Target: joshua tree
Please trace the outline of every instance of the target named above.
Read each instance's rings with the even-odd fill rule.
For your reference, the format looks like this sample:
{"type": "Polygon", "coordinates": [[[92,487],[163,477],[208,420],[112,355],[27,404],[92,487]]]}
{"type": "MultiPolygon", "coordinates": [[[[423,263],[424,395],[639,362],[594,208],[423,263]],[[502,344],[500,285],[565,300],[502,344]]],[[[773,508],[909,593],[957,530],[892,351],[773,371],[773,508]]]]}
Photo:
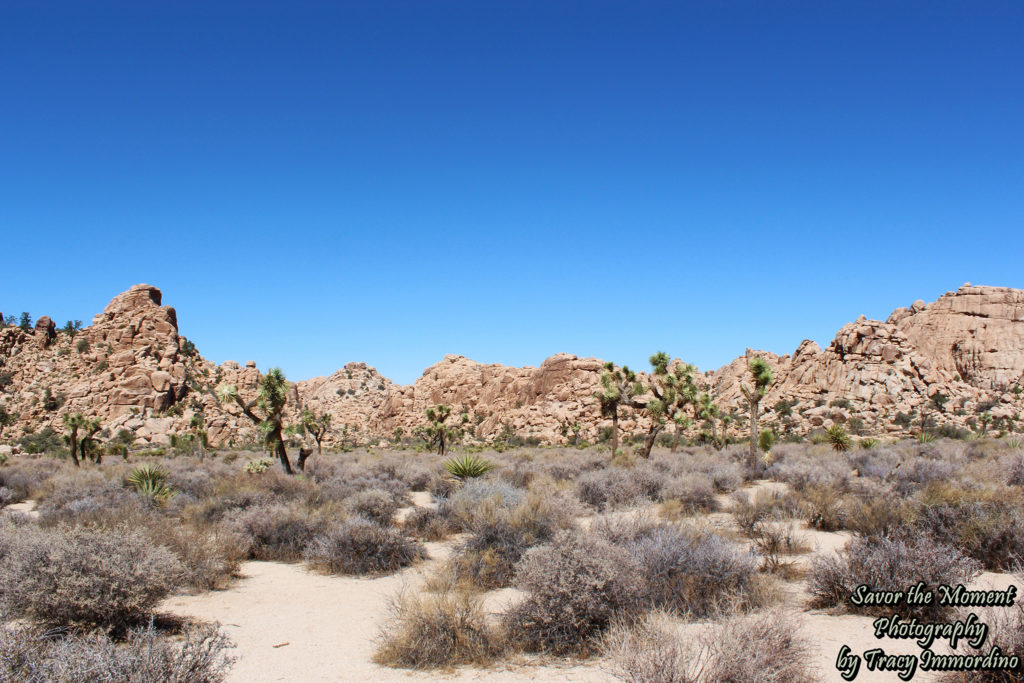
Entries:
{"type": "MultiPolygon", "coordinates": [[[[308,409],[304,409],[301,414],[300,419],[301,428],[312,437],[317,445],[317,454],[322,455],[322,441],[324,437],[329,429],[332,418],[331,413],[324,413],[318,416],[312,411],[308,409]]],[[[305,458],[300,452],[300,457],[298,463],[299,470],[304,470],[305,458]]]]}
{"type": "Polygon", "coordinates": [[[278,457],[286,473],[290,475],[294,473],[288,457],[283,436],[283,412],[287,401],[288,385],[283,371],[279,368],[273,368],[259,380],[256,398],[248,402],[243,401],[239,395],[235,386],[225,383],[216,388],[218,397],[222,403],[235,403],[246,417],[250,419],[264,435],[264,442],[268,450],[272,450],[278,457]],[[264,413],[263,419],[254,413],[254,409],[264,413]]]}
{"type": "Polygon", "coordinates": [[[426,433],[431,447],[436,447],[439,455],[445,455],[448,449],[448,443],[458,438],[461,431],[456,425],[445,424],[451,413],[451,407],[446,405],[437,405],[426,410],[426,416],[429,423],[426,427],[426,433]]]}
{"type": "Polygon", "coordinates": [[[606,362],[600,377],[601,389],[593,394],[599,402],[602,417],[611,419],[612,423],[611,448],[613,457],[618,451],[618,438],[619,407],[624,404],[629,406],[632,396],[632,391],[636,383],[636,374],[626,366],[616,369],[612,362],[606,362]]]}
{"type": "Polygon", "coordinates": [[[23,331],[28,332],[31,327],[32,322],[30,314],[27,312],[22,312],[19,322],[19,326],[23,331]]]}
{"type": "Polygon", "coordinates": [[[658,434],[670,420],[678,425],[676,416],[687,402],[687,385],[692,383],[695,369],[692,365],[681,364],[670,369],[670,360],[667,354],[659,351],[649,358],[652,368],[649,386],[639,382],[633,388],[633,396],[651,395],[645,403],[635,399],[630,403],[633,407],[645,410],[651,419],[651,426],[641,455],[645,458],[649,457],[658,434]]]}
{"type": "Polygon", "coordinates": [[[719,419],[722,427],[722,432],[721,443],[723,447],[728,442],[728,429],[733,420],[733,416],[728,413],[724,413],[720,411],[720,415],[719,419]]]}
{"type": "Polygon", "coordinates": [[[80,450],[83,460],[91,454],[97,465],[101,459],[101,455],[96,447],[94,436],[102,427],[98,418],[89,419],[80,413],[68,413],[63,416],[63,422],[69,433],[64,437],[69,447],[71,458],[75,466],[79,466],[79,454],[80,450]]]}
{"type": "Polygon", "coordinates": [[[189,425],[194,451],[201,460],[205,454],[205,450],[208,440],[208,435],[204,428],[204,421],[202,413],[197,412],[190,417],[189,425]]]}
{"type": "Polygon", "coordinates": [[[749,465],[753,467],[756,463],[759,432],[758,427],[758,412],[759,404],[766,394],[770,385],[774,380],[773,370],[766,361],[757,357],[749,359],[748,366],[751,377],[752,385],[741,384],[741,390],[749,405],[750,415],[749,465]]]}
{"type": "Polygon", "coordinates": [[[710,423],[712,431],[712,441],[717,450],[721,448],[717,434],[717,419],[719,415],[719,407],[713,402],[709,393],[705,392],[700,395],[697,403],[698,413],[700,418],[710,423]]]}

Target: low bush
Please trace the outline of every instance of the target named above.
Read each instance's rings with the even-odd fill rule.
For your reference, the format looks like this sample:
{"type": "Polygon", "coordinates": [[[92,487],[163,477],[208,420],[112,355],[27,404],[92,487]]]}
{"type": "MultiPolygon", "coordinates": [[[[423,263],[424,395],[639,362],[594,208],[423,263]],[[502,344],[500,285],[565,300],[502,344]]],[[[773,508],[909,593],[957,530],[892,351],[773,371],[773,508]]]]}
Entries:
{"type": "Polygon", "coordinates": [[[637,579],[637,568],[628,552],[595,535],[561,532],[551,543],[528,551],[517,570],[516,585],[528,593],[524,599],[511,607],[504,615],[505,628],[512,643],[529,652],[545,652],[558,655],[585,654],[595,649],[597,637],[608,627],[614,616],[637,608],[642,594],[642,582],[637,579]]]}
{"type": "Polygon", "coordinates": [[[130,626],[144,619],[158,602],[171,591],[183,569],[170,550],[155,545],[140,532],[124,526],[109,531],[85,527],[64,527],[52,530],[36,529],[27,526],[17,529],[3,528],[5,553],[0,560],[0,574],[6,578],[0,585],[0,611],[8,618],[27,618],[42,625],[56,627],[78,626],[117,629],[130,626]]]}
{"type": "Polygon", "coordinates": [[[326,574],[344,574],[359,575],[392,573],[426,557],[426,552],[422,545],[403,536],[392,528],[385,528],[369,520],[357,517],[336,524],[311,540],[304,553],[304,558],[311,568],[326,574]]]}
{"type": "Polygon", "coordinates": [[[511,584],[517,564],[529,548],[550,540],[556,532],[570,526],[574,507],[561,496],[532,492],[517,505],[511,508],[494,499],[491,504],[481,504],[476,511],[476,516],[463,528],[471,534],[457,549],[449,564],[454,580],[466,583],[478,588],[492,589],[506,587],[511,584]]]}
{"type": "Polygon", "coordinates": [[[626,518],[616,520],[605,518],[595,522],[591,531],[628,551],[642,584],[642,602],[649,606],[699,618],[760,606],[772,599],[765,581],[757,572],[757,557],[716,534],[683,525],[626,518]]]}
{"type": "Polygon", "coordinates": [[[218,683],[224,680],[235,659],[227,655],[227,650],[235,646],[215,625],[187,627],[180,643],[161,638],[153,627],[131,630],[124,642],[116,642],[103,635],[66,634],[62,637],[25,628],[0,627],[0,680],[27,683],[79,683],[83,681],[116,681],[120,683],[218,683]]]}
{"type": "Polygon", "coordinates": [[[241,561],[244,557],[245,540],[236,533],[223,528],[198,529],[169,518],[147,527],[145,531],[154,545],[163,545],[174,553],[181,565],[181,572],[177,581],[180,586],[196,591],[217,590],[226,587],[237,574],[241,561]]]}
{"type": "Polygon", "coordinates": [[[713,484],[708,476],[699,474],[676,477],[667,481],[661,489],[660,494],[662,501],[677,501],[683,511],[690,513],[701,512],[715,512],[718,508],[713,484]]]}
{"type": "Polygon", "coordinates": [[[859,585],[864,584],[874,591],[904,591],[920,582],[925,583],[925,589],[935,591],[938,585],[966,584],[980,572],[979,564],[953,547],[941,544],[926,536],[901,535],[865,538],[857,537],[838,554],[818,556],[813,562],[810,574],[809,589],[816,607],[830,607],[844,605],[853,612],[871,615],[880,615],[898,612],[901,616],[937,620],[947,616],[948,609],[934,602],[929,605],[907,605],[905,601],[896,606],[854,605],[850,599],[859,585]]]}
{"type": "Polygon", "coordinates": [[[436,509],[421,507],[416,507],[409,514],[402,523],[402,528],[409,534],[425,541],[437,541],[446,538],[449,531],[445,521],[436,509]]]}
{"type": "Polygon", "coordinates": [[[759,683],[812,683],[819,679],[812,663],[812,648],[797,617],[779,610],[754,616],[732,619],[711,629],[701,640],[704,647],[706,659],[700,680],[705,682],[738,683],[755,680],[759,683]]]}
{"type": "Polygon", "coordinates": [[[605,639],[603,650],[613,663],[612,672],[617,678],[632,683],[744,683],[751,680],[760,683],[810,683],[817,680],[812,664],[812,651],[798,618],[784,612],[774,611],[759,615],[731,620],[713,627],[696,639],[684,639],[674,632],[671,623],[661,614],[653,613],[631,623],[618,623],[605,639]]]}
{"type": "MultiPolygon", "coordinates": [[[[999,607],[981,611],[980,620],[989,625],[991,630],[982,648],[974,649],[967,643],[963,644],[967,655],[985,656],[993,647],[998,647],[1004,656],[1016,656],[1021,664],[1014,670],[1009,671],[993,670],[981,670],[962,672],[948,672],[940,680],[946,683],[1018,683],[1024,679],[1024,604],[1018,601],[1010,608],[999,607]]],[[[1017,585],[1024,584],[1024,573],[1018,572],[1015,577],[1017,585]]]]}
{"type": "Polygon", "coordinates": [[[421,597],[401,595],[392,602],[389,619],[381,629],[373,659],[377,664],[399,668],[426,669],[464,665],[487,666],[503,651],[502,637],[496,628],[491,626],[479,600],[464,593],[446,593],[421,597]]]}
{"type": "Polygon", "coordinates": [[[832,485],[807,485],[800,494],[800,511],[810,527],[823,531],[836,531],[842,529],[845,516],[842,504],[843,500],[841,493],[832,485]]]}
{"type": "Polygon", "coordinates": [[[237,533],[244,542],[243,550],[248,559],[294,562],[302,559],[303,552],[310,541],[324,530],[326,524],[321,520],[310,517],[308,512],[294,505],[272,504],[252,506],[239,512],[236,517],[226,523],[227,530],[237,533]]]}
{"type": "Polygon", "coordinates": [[[355,494],[348,498],[344,502],[345,507],[350,513],[362,516],[383,526],[391,525],[394,514],[398,507],[391,494],[379,489],[368,489],[355,494]]]}
{"type": "Polygon", "coordinates": [[[61,523],[116,523],[120,520],[143,513],[145,504],[134,492],[106,479],[99,472],[88,472],[80,476],[64,475],[52,478],[49,484],[53,487],[38,506],[40,524],[55,525],[61,523]]]}
{"type": "Polygon", "coordinates": [[[1018,499],[1008,492],[958,489],[947,485],[933,485],[928,488],[915,515],[915,526],[933,537],[939,542],[954,546],[992,570],[1006,570],[1024,558],[1024,512],[1018,499]]]}
{"type": "Polygon", "coordinates": [[[655,489],[650,497],[647,492],[654,490],[654,483],[647,472],[639,476],[632,475],[628,469],[616,467],[583,473],[576,481],[578,498],[583,502],[599,510],[604,510],[637,504],[647,499],[654,499],[658,493],[655,489]]]}

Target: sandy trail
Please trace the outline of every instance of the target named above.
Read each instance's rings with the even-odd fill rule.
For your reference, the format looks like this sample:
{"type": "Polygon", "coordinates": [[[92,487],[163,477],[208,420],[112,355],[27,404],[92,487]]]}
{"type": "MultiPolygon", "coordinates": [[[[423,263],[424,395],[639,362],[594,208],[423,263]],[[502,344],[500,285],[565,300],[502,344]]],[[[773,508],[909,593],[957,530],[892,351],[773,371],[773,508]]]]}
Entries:
{"type": "MultiPolygon", "coordinates": [[[[162,605],[162,610],[219,623],[237,645],[233,654],[240,658],[231,671],[228,681],[254,683],[281,681],[325,682],[330,681],[379,681],[408,680],[605,681],[614,680],[595,662],[577,666],[539,666],[497,667],[490,669],[463,669],[450,672],[411,672],[378,666],[372,662],[373,641],[386,617],[389,599],[404,589],[412,591],[450,550],[442,543],[427,543],[432,560],[395,575],[372,579],[327,576],[308,571],[304,566],[269,562],[249,562],[242,564],[243,577],[229,590],[171,598],[162,605]]],[[[489,610],[501,610],[516,594],[508,589],[485,596],[485,604],[489,610]]]]}

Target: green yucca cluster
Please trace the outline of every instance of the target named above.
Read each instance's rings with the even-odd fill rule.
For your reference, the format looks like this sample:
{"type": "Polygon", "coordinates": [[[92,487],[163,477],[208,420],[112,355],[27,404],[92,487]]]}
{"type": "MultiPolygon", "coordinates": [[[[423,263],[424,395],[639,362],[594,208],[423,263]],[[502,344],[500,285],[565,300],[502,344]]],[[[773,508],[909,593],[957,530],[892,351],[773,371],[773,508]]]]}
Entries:
{"type": "Polygon", "coordinates": [[[487,460],[467,453],[460,457],[454,457],[444,462],[444,467],[451,475],[461,480],[483,476],[493,468],[493,464],[487,460]]]}
{"type": "Polygon", "coordinates": [[[127,478],[127,482],[133,486],[139,494],[152,504],[157,505],[162,505],[179,493],[166,484],[168,473],[157,466],[149,465],[144,465],[134,469],[127,478]]]}
{"type": "Polygon", "coordinates": [[[851,444],[851,440],[849,436],[841,425],[836,424],[826,429],[826,438],[836,452],[844,452],[850,449],[851,444]]]}

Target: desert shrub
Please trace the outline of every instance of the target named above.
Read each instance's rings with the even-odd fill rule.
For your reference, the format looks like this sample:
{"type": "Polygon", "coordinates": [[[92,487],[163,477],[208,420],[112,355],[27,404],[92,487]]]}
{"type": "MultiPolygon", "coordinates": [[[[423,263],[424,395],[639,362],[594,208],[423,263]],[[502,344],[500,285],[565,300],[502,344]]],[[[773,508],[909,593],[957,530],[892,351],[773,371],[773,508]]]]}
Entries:
{"type": "Polygon", "coordinates": [[[748,535],[752,534],[754,529],[758,522],[770,518],[793,517],[797,511],[797,499],[792,495],[773,489],[763,489],[756,492],[752,498],[748,491],[735,491],[731,497],[732,506],[731,511],[738,527],[748,535]]]}
{"type": "Polygon", "coordinates": [[[48,458],[42,459],[26,460],[22,459],[0,469],[0,485],[10,490],[14,498],[13,502],[20,502],[31,497],[49,481],[60,467],[60,463],[48,458]]]}
{"type": "MultiPolygon", "coordinates": [[[[1015,670],[1008,671],[990,670],[981,670],[965,672],[948,672],[940,679],[945,683],[1018,683],[1024,679],[1024,606],[1018,598],[1017,602],[1010,608],[993,608],[981,611],[980,620],[990,626],[990,632],[982,649],[975,649],[965,642],[964,647],[968,655],[984,656],[990,648],[997,647],[1004,656],[1016,656],[1021,663],[1015,670]]],[[[1024,574],[1018,571],[1015,576],[1017,584],[1024,583],[1024,574]]]]}
{"type": "Polygon", "coordinates": [[[954,486],[937,484],[929,487],[924,493],[914,521],[916,527],[931,535],[939,542],[957,547],[970,557],[980,561],[987,569],[1000,570],[1009,568],[1024,557],[1024,512],[1019,501],[996,492],[961,489],[954,486]]]}
{"type": "Polygon", "coordinates": [[[871,615],[880,615],[898,612],[902,616],[936,620],[947,616],[947,609],[935,601],[930,605],[907,605],[905,601],[896,606],[855,605],[849,600],[857,587],[863,583],[877,591],[904,591],[920,582],[925,583],[925,590],[935,591],[938,585],[966,584],[980,572],[978,563],[951,546],[941,544],[926,536],[911,537],[903,534],[894,536],[856,538],[838,554],[818,556],[812,564],[809,586],[816,607],[829,607],[845,604],[851,611],[871,615]]]}
{"type": "Polygon", "coordinates": [[[1006,458],[1005,465],[1007,481],[1007,485],[1012,486],[1024,486],[1024,454],[1020,453],[1016,453],[1006,458]]]}
{"type": "Polygon", "coordinates": [[[559,496],[546,496],[538,492],[531,492],[528,497],[513,508],[498,504],[478,506],[476,516],[464,527],[471,535],[457,548],[449,566],[456,581],[467,581],[474,586],[488,589],[505,587],[511,584],[517,564],[529,548],[550,540],[558,530],[569,528],[574,508],[559,496]]]}
{"type": "Polygon", "coordinates": [[[411,535],[426,541],[436,541],[444,539],[448,534],[448,526],[437,510],[430,508],[417,507],[412,510],[402,523],[402,528],[411,535]]]}
{"type": "Polygon", "coordinates": [[[578,497],[583,502],[600,510],[610,509],[637,504],[646,499],[656,499],[660,486],[657,474],[645,467],[640,474],[633,474],[629,469],[614,467],[608,469],[586,472],[576,480],[578,497]]]}
{"type": "Polygon", "coordinates": [[[503,617],[505,627],[511,641],[526,651],[559,654],[582,654],[593,650],[598,636],[608,627],[615,615],[637,608],[642,592],[642,584],[636,578],[636,567],[626,550],[614,546],[606,540],[591,534],[583,535],[566,531],[557,535],[552,543],[529,550],[517,570],[516,585],[527,592],[527,596],[508,610],[503,617]]]}
{"type": "Polygon", "coordinates": [[[272,496],[268,491],[256,489],[251,487],[233,488],[226,486],[220,486],[214,496],[190,503],[182,511],[182,515],[187,522],[200,525],[207,524],[213,524],[236,518],[240,513],[253,507],[268,506],[272,504],[272,496]]]}
{"type": "Polygon", "coordinates": [[[426,552],[422,545],[403,536],[392,528],[387,528],[366,519],[357,517],[333,525],[324,532],[312,539],[304,553],[304,560],[315,570],[328,574],[349,574],[358,575],[391,573],[426,557],[426,552]]]}
{"type": "Polygon", "coordinates": [[[424,669],[465,665],[485,666],[493,661],[502,651],[502,636],[490,624],[479,600],[465,593],[444,593],[420,597],[402,594],[391,603],[389,620],[382,628],[373,658],[376,663],[392,667],[424,669]]]}
{"type": "Polygon", "coordinates": [[[810,683],[816,679],[811,663],[811,647],[796,616],[778,610],[763,614],[729,620],[710,629],[696,639],[683,639],[673,631],[671,623],[663,615],[656,613],[648,614],[636,621],[618,623],[604,640],[604,652],[613,662],[612,674],[628,683],[745,683],[752,680],[761,683],[810,683]]]}
{"type": "Polygon", "coordinates": [[[310,517],[307,512],[293,505],[274,504],[248,507],[227,523],[228,530],[237,533],[244,543],[243,548],[247,559],[291,562],[300,560],[307,545],[311,539],[323,531],[325,523],[321,520],[310,517]]]}
{"type": "Polygon", "coordinates": [[[198,529],[168,518],[146,527],[145,531],[153,544],[165,546],[178,558],[181,568],[176,584],[196,591],[216,590],[226,587],[237,574],[241,561],[244,557],[245,540],[236,533],[223,528],[198,529]]]}
{"type": "Polygon", "coordinates": [[[832,486],[826,485],[822,486],[810,485],[803,489],[800,500],[800,511],[810,527],[823,531],[836,531],[843,528],[844,512],[842,505],[842,494],[832,486]]]}
{"type": "Polygon", "coordinates": [[[47,426],[37,433],[25,434],[18,440],[18,444],[25,454],[52,453],[59,453],[63,447],[63,442],[60,434],[55,431],[52,427],[47,426]]]}
{"type": "Polygon", "coordinates": [[[793,572],[793,564],[782,559],[785,556],[799,554],[809,551],[809,546],[805,540],[798,535],[792,522],[787,523],[762,521],[755,526],[751,535],[753,546],[757,553],[762,559],[762,569],[771,573],[780,574],[790,576],[793,572]]]}
{"type": "Polygon", "coordinates": [[[691,513],[696,512],[712,512],[717,510],[718,506],[712,481],[707,475],[697,474],[676,477],[666,482],[661,488],[660,496],[663,501],[678,501],[684,510],[691,513]]]}
{"type": "Polygon", "coordinates": [[[605,518],[595,521],[591,531],[628,551],[642,581],[642,600],[647,605],[699,618],[760,605],[769,599],[765,584],[757,573],[757,557],[751,552],[742,550],[719,535],[683,525],[629,518],[614,519],[605,518]]]}
{"type": "Polygon", "coordinates": [[[526,492],[503,482],[480,479],[473,479],[458,488],[439,504],[438,511],[454,530],[467,530],[474,519],[480,516],[482,510],[497,507],[512,509],[520,504],[526,497],[526,492]]]}
{"type": "Polygon", "coordinates": [[[0,611],[8,618],[24,617],[47,626],[61,627],[75,625],[116,629],[138,622],[172,589],[182,569],[171,552],[150,542],[142,533],[125,526],[109,531],[85,527],[64,527],[52,530],[32,530],[26,527],[5,541],[6,553],[0,560],[0,574],[6,578],[0,586],[0,611]]]}
{"type": "Polygon", "coordinates": [[[383,526],[391,525],[394,514],[398,507],[392,496],[388,493],[379,489],[368,489],[355,494],[345,500],[345,508],[353,514],[362,516],[383,526]]]}
{"type": "Polygon", "coordinates": [[[76,476],[66,475],[55,477],[50,480],[52,489],[38,506],[40,523],[46,525],[54,525],[61,523],[114,522],[143,512],[144,504],[136,494],[116,483],[109,481],[96,471],[76,476]]]}
{"type": "Polygon", "coordinates": [[[782,611],[773,611],[755,616],[732,619],[713,628],[701,638],[705,653],[705,662],[700,681],[720,683],[740,683],[751,681],[762,683],[812,683],[818,679],[812,663],[812,648],[797,618],[782,611]]]}
{"type": "Polygon", "coordinates": [[[950,479],[957,469],[950,462],[923,458],[915,456],[901,466],[894,474],[895,491],[899,494],[905,496],[920,490],[932,482],[944,482],[950,479]]]}
{"type": "Polygon", "coordinates": [[[841,490],[847,485],[851,472],[849,464],[845,457],[829,449],[825,450],[805,448],[788,452],[783,460],[775,462],[768,468],[766,475],[774,480],[788,483],[795,491],[801,491],[808,486],[833,486],[841,490]]]}
{"type": "Polygon", "coordinates": [[[83,681],[117,681],[121,683],[218,683],[225,680],[228,671],[235,660],[225,651],[235,645],[214,625],[186,627],[180,643],[161,638],[153,627],[131,630],[124,642],[116,642],[103,635],[68,634],[63,637],[26,628],[0,628],[0,680],[28,683],[79,683],[83,681]]]}
{"type": "Polygon", "coordinates": [[[843,521],[845,528],[867,537],[891,536],[907,526],[910,513],[903,500],[885,489],[879,489],[860,496],[849,496],[844,499],[842,505],[845,512],[843,521]]]}
{"type": "Polygon", "coordinates": [[[612,662],[611,673],[627,683],[699,683],[699,647],[691,641],[681,639],[674,631],[667,615],[652,612],[635,619],[617,619],[602,641],[602,652],[612,662]]]}

